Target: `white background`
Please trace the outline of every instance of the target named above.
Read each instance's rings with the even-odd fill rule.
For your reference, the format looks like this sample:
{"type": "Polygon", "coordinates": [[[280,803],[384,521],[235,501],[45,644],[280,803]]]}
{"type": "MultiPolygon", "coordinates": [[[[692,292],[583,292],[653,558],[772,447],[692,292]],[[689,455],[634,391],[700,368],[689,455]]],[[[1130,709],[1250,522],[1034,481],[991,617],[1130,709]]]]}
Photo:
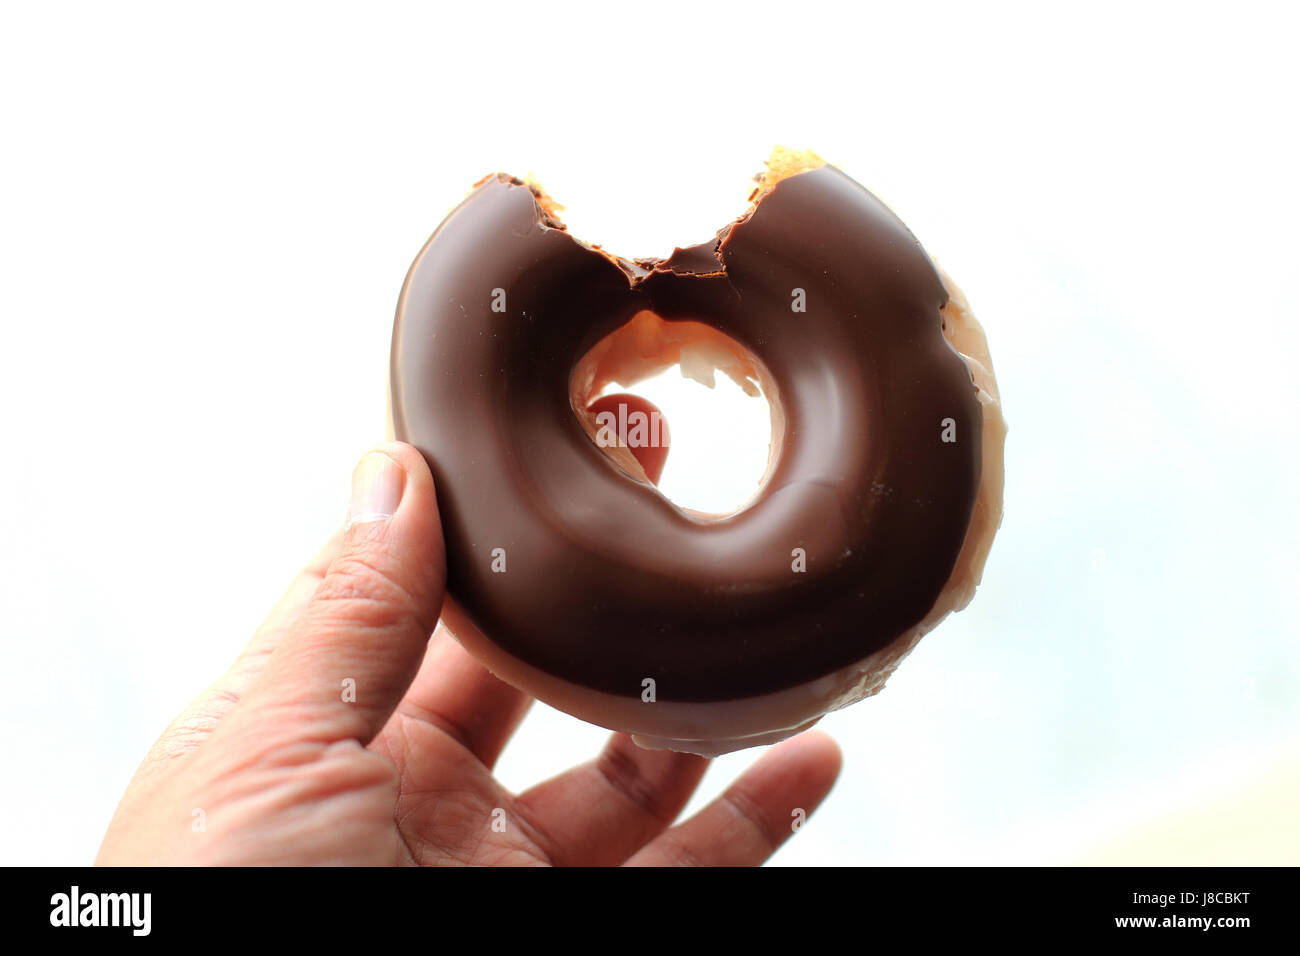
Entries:
{"type": "MultiPolygon", "coordinates": [[[[1297,190],[1295,23],[1281,6],[1075,6],[1076,10],[802,3],[773,6],[598,4],[582,10],[491,4],[8,5],[0,18],[0,449],[0,632],[3,642],[0,862],[87,863],[137,760],[171,716],[228,663],[291,574],[340,520],[353,461],[383,434],[385,372],[393,308],[407,265],[448,208],[485,172],[533,173],[562,202],[572,232],[627,256],[657,255],[705,238],[742,210],[748,182],[775,143],[813,148],[886,199],[966,291],[989,334],[1008,419],[1006,517],[976,602],[924,641],[882,695],[823,721],[845,748],[846,770],[828,803],[776,858],[782,863],[1031,862],[1118,857],[1162,825],[1174,835],[1139,859],[1300,860],[1294,815],[1210,816],[1229,831],[1212,841],[1179,814],[1293,777],[1300,712],[1295,598],[1300,589],[1297,423],[1297,190]]],[[[595,753],[605,733],[539,705],[503,758],[501,776],[518,788],[595,753]]],[[[728,462],[682,456],[672,467],[726,482],[728,462]]],[[[700,795],[714,794],[754,753],[718,760],[700,795]]]]}

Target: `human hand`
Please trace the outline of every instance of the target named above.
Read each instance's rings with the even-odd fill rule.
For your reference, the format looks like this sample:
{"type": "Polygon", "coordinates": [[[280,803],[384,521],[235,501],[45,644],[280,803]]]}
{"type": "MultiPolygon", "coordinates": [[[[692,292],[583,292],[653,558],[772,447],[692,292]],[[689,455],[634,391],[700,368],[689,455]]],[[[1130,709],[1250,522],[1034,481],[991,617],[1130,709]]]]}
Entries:
{"type": "Polygon", "coordinates": [[[422,456],[410,446],[392,442],[365,455],[354,474],[348,523],[300,573],[231,668],[188,707],[157,740],[127,789],[96,858],[100,865],[367,865],[404,864],[750,865],[763,863],[790,834],[799,808],[810,813],[828,793],[839,771],[839,750],[829,736],[811,731],[775,746],[697,815],[672,827],[709,763],[697,756],[640,750],[626,735],[615,734],[598,757],[515,796],[493,778],[492,767],[532,700],[494,677],[437,624],[444,596],[445,558],[432,477],[422,456]]]}

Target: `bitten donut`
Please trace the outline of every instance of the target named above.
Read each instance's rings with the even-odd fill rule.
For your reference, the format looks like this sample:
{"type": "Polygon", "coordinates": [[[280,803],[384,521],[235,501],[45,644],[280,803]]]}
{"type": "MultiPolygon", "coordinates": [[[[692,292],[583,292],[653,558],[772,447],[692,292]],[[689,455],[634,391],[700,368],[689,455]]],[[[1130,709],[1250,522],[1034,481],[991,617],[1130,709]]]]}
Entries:
{"type": "Polygon", "coordinates": [[[630,733],[644,746],[712,755],[790,737],[831,711],[875,693],[921,636],[971,600],[1001,517],[1005,428],[985,337],[961,294],[897,217],[865,188],[814,155],[778,150],[757,182],[748,210],[705,243],[677,249],[666,259],[625,259],[574,238],[557,217],[558,206],[536,185],[500,173],[484,178],[438,228],[410,269],[398,306],[390,368],[392,434],[422,450],[434,474],[447,547],[449,597],[443,621],[466,647],[504,681],[591,723],[630,733]],[[773,423],[768,470],[754,498],[734,514],[708,515],[684,510],[663,497],[628,448],[605,448],[593,403],[611,382],[628,384],[674,365],[707,382],[718,369],[769,401],[773,423]]]}

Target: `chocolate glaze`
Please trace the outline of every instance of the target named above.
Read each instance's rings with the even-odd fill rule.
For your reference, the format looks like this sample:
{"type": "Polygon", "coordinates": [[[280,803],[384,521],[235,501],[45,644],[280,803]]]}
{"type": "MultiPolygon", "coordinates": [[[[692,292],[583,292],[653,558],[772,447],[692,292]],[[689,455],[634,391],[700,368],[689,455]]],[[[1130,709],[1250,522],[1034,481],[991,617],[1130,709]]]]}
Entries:
{"type": "Polygon", "coordinates": [[[634,698],[651,677],[659,700],[714,701],[774,692],[828,674],[884,647],[924,619],[954,567],[969,524],[980,475],[981,410],[967,366],[940,333],[946,289],[916,238],[878,199],[834,167],[825,166],[784,179],[713,241],[676,252],[666,260],[622,261],[577,241],[542,210],[529,186],[504,175],[489,176],[446,218],[411,268],[398,310],[390,369],[395,436],[420,448],[432,467],[447,544],[449,590],[488,638],[524,662],[575,684],[634,698]],[[631,478],[591,442],[570,405],[570,374],[586,351],[641,310],[711,325],[749,348],[770,372],[786,417],[783,450],[757,500],[737,515],[711,522],[684,514],[649,484],[631,478]],[[791,311],[794,288],[806,290],[806,312],[791,311]],[[946,418],[956,421],[956,443],[940,440],[946,418]],[[792,571],[794,548],[806,551],[806,572],[792,571]],[[506,312],[493,312],[494,289],[505,290],[506,312]],[[493,551],[505,550],[506,572],[493,572],[493,551]]]}

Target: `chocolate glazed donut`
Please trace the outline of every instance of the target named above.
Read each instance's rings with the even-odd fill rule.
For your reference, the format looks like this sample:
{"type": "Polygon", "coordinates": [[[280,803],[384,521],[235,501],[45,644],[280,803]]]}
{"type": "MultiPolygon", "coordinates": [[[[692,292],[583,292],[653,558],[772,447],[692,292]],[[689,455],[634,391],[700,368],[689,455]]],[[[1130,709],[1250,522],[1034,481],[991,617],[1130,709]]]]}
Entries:
{"type": "Polygon", "coordinates": [[[884,204],[837,169],[806,154],[777,156],[749,211],[709,241],[660,260],[625,260],[574,239],[553,215],[554,204],[536,187],[502,174],[487,177],[442,223],[410,270],[398,309],[391,364],[391,428],[425,453],[434,474],[447,545],[451,628],[497,674],[571,713],[639,736],[643,743],[713,753],[777,739],[812,723],[825,711],[875,691],[924,631],[971,596],[1000,513],[1002,425],[981,333],[973,359],[954,348],[952,322],[969,319],[916,239],[884,204]],[[746,508],[724,517],[693,514],[668,501],[629,458],[598,448],[586,408],[629,349],[656,370],[701,349],[745,386],[761,383],[774,411],[774,444],[765,482],[746,508]],[[996,488],[980,488],[987,438],[996,440],[996,488]],[[967,540],[981,490],[980,540],[967,540]]]}

